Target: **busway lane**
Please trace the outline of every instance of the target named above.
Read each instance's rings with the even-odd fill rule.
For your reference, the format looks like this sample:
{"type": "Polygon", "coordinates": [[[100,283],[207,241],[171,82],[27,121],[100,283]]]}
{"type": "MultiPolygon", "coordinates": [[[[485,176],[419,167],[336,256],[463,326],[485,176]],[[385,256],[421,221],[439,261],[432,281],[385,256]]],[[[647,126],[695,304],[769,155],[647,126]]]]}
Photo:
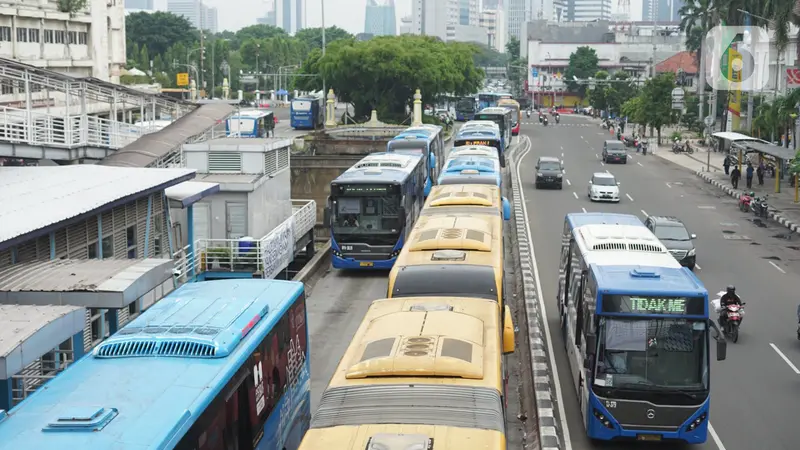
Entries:
{"type": "MultiPolygon", "coordinates": [[[[593,173],[608,170],[616,174],[614,167],[603,166],[595,153],[599,154],[602,149],[602,142],[609,134],[598,126],[577,128],[541,127],[523,129],[532,141],[531,150],[521,163],[520,170],[522,186],[528,211],[529,232],[535,248],[536,260],[545,308],[546,317],[550,330],[557,330],[560,326],[556,301],[558,273],[561,248],[560,237],[563,230],[565,214],[586,211],[600,211],[634,213],[637,200],[632,202],[625,198],[618,204],[594,204],[587,199],[588,181],[593,173]],[[539,156],[561,156],[562,151],[566,171],[562,190],[534,189],[535,162],[539,156]]],[[[566,420],[572,449],[578,450],[589,449],[616,449],[643,448],[636,443],[610,443],[592,442],[586,436],[574,387],[572,383],[561,333],[552,333],[547,337],[552,342],[562,398],[559,406],[566,420]]],[[[706,444],[694,446],[671,445],[670,448],[690,448],[700,450],[727,450],[724,446],[719,448],[711,437],[706,444]]],[[[622,166],[626,171],[644,167],[631,162],[639,159],[634,155],[633,160],[622,166]]],[[[562,123],[581,120],[562,116],[562,123]]]]}
{"type": "MultiPolygon", "coordinates": [[[[773,236],[785,234],[785,230],[775,224],[753,224],[751,215],[739,212],[735,204],[691,173],[671,163],[651,155],[634,159],[640,164],[614,166],[608,169],[620,180],[622,192],[632,193],[634,200],[615,205],[590,204],[589,210],[632,213],[642,216],[646,214],[673,215],[681,218],[693,233],[697,233],[698,264],[702,268],[696,272],[712,295],[728,284],[736,284],[738,292],[749,302],[740,340],[737,344],[730,344],[727,361],[712,364],[712,408],[711,421],[725,447],[733,450],[756,448],[781,449],[797,448],[798,431],[792,418],[794,396],[800,353],[795,335],[795,318],[796,302],[793,290],[798,270],[798,251],[788,247],[789,243],[773,236]],[[752,421],[753,426],[742,426],[743,421],[752,421]]],[[[601,146],[604,137],[598,136],[596,140],[588,140],[591,146],[601,146]]],[[[585,158],[585,162],[596,169],[598,162],[592,166],[591,158],[585,158]]]]}
{"type": "Polygon", "coordinates": [[[344,271],[331,268],[314,286],[307,298],[307,313],[309,324],[311,365],[311,411],[315,412],[320,399],[342,357],[372,302],[386,297],[388,286],[388,272],[382,271],[357,272],[353,271],[344,271]]]}

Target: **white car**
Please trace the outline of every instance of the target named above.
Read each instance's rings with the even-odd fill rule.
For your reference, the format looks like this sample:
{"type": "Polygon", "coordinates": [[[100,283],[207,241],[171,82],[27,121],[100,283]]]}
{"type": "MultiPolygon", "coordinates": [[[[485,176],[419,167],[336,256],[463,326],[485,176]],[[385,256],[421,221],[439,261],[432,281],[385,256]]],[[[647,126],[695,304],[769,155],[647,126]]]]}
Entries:
{"type": "Polygon", "coordinates": [[[620,194],[619,183],[612,174],[605,172],[598,172],[593,174],[593,175],[589,182],[588,191],[588,195],[591,201],[620,202],[620,194]]]}

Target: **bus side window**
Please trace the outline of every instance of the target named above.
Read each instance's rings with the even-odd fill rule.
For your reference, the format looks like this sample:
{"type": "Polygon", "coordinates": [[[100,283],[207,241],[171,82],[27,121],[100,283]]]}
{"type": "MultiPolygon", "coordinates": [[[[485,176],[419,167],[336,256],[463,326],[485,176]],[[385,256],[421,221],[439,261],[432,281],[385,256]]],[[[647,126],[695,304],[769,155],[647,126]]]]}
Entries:
{"type": "Polygon", "coordinates": [[[587,271],[582,271],[579,286],[576,293],[578,298],[577,299],[575,339],[575,345],[580,347],[583,333],[585,332],[584,327],[585,326],[584,319],[585,300],[584,297],[584,287],[586,283],[587,271]]]}
{"type": "Polygon", "coordinates": [[[560,265],[559,276],[559,294],[558,298],[562,305],[561,306],[566,306],[566,294],[569,288],[569,278],[571,270],[571,261],[570,240],[565,243],[562,242],[562,248],[560,265]]]}

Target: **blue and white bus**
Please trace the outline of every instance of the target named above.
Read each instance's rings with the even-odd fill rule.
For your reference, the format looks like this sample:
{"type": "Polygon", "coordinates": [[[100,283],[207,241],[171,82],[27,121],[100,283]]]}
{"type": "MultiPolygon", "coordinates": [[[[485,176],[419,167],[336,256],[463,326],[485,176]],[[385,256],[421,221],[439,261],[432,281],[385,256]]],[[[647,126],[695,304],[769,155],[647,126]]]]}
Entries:
{"type": "Polygon", "coordinates": [[[477,111],[477,102],[475,96],[469,96],[467,97],[462,97],[457,100],[455,108],[457,121],[467,121],[472,120],[473,116],[477,111]]]}
{"type": "Polygon", "coordinates": [[[501,170],[498,158],[488,158],[479,156],[453,155],[446,162],[437,184],[453,184],[456,182],[448,183],[445,180],[456,178],[464,179],[466,185],[468,180],[476,175],[489,176],[493,177],[496,186],[501,187],[501,170]]]}
{"type": "Polygon", "coordinates": [[[715,329],[716,360],[725,360],[726,342],[709,314],[708,293],[701,281],[687,268],[683,268],[636,216],[623,214],[578,213],[566,215],[562,238],[558,302],[568,362],[588,437],[599,440],[678,441],[689,443],[706,442],[709,422],[711,329],[715,329]]]}
{"type": "Polygon", "coordinates": [[[188,283],[155,304],[7,413],[0,412],[0,447],[11,449],[115,449],[119,450],[168,449],[186,450],[235,448],[280,450],[297,448],[310,423],[310,383],[306,304],[303,283],[273,280],[238,279],[188,283]]]}
{"type": "Polygon", "coordinates": [[[324,99],[321,97],[299,97],[292,100],[290,104],[290,125],[293,129],[300,130],[311,130],[321,128],[324,123],[324,99]]]}
{"type": "Polygon", "coordinates": [[[508,149],[511,145],[512,139],[513,117],[514,113],[512,109],[504,107],[494,107],[492,108],[486,108],[478,112],[475,116],[475,120],[486,120],[495,122],[499,127],[504,147],[504,149],[508,149]]]}
{"type": "Polygon", "coordinates": [[[505,148],[503,144],[502,136],[498,129],[484,128],[470,128],[458,132],[454,138],[453,143],[454,148],[465,146],[479,146],[495,148],[497,156],[500,162],[501,167],[505,167],[505,148]]]}
{"type": "Polygon", "coordinates": [[[254,110],[241,111],[237,114],[230,117],[226,120],[226,135],[229,137],[254,138],[261,138],[268,137],[270,130],[274,130],[274,115],[272,111],[254,110]]]}
{"type": "Polygon", "coordinates": [[[387,270],[392,268],[417,219],[424,203],[424,191],[426,172],[422,155],[409,155],[394,153],[372,153],[331,182],[328,204],[325,210],[325,222],[331,229],[332,267],[342,269],[372,269],[387,270]]]}
{"type": "Polygon", "coordinates": [[[479,109],[483,109],[487,108],[496,107],[500,99],[507,98],[512,98],[512,95],[510,93],[498,92],[483,92],[478,94],[478,105],[479,109]]]}
{"type": "Polygon", "coordinates": [[[437,180],[444,158],[444,151],[443,128],[435,125],[424,125],[417,127],[412,127],[405,130],[387,143],[387,151],[391,153],[396,153],[418,155],[422,155],[424,160],[424,164],[427,169],[427,175],[425,185],[425,197],[429,194],[434,182],[437,180]]]}

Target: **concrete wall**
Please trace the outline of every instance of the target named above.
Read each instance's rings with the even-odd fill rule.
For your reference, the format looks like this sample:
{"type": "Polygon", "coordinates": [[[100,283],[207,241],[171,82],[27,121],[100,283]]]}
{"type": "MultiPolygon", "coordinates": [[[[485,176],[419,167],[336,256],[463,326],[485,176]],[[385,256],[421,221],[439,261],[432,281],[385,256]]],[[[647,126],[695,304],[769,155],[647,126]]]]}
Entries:
{"type": "Polygon", "coordinates": [[[330,182],[361,159],[364,155],[354,155],[350,156],[292,156],[291,167],[291,197],[297,199],[310,199],[316,201],[317,209],[317,217],[318,225],[323,220],[325,208],[330,191],[330,182]]]}
{"type": "Polygon", "coordinates": [[[248,195],[248,235],[257,238],[263,237],[284,221],[292,214],[291,198],[291,173],[289,169],[283,169],[272,177],[261,177],[256,184],[254,191],[248,195]]]}

